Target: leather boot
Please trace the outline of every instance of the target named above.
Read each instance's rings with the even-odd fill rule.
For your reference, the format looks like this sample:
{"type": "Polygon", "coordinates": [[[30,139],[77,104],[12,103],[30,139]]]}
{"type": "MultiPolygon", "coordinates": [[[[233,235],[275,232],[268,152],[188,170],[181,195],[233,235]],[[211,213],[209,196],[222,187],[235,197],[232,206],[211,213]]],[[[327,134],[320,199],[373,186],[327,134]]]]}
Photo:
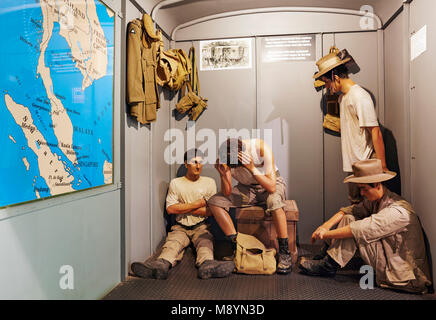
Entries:
{"type": "Polygon", "coordinates": [[[319,276],[334,276],[340,267],[341,266],[335,262],[328,254],[327,256],[320,260],[313,260],[302,259],[299,266],[302,272],[302,273],[310,275],[319,276]]]}
{"type": "Polygon", "coordinates": [[[237,243],[236,240],[237,235],[235,233],[234,235],[226,236],[227,239],[231,241],[232,253],[231,255],[223,257],[222,260],[227,261],[234,261],[236,250],[237,243]]]}
{"type": "Polygon", "coordinates": [[[321,249],[320,253],[316,255],[311,259],[313,260],[321,260],[327,256],[327,250],[329,249],[329,245],[325,242],[324,241],[323,247],[321,249]]]}
{"type": "Polygon", "coordinates": [[[200,266],[198,270],[198,277],[202,279],[217,278],[221,278],[229,276],[235,269],[235,265],[233,261],[223,261],[209,260],[205,260],[200,266]]]}
{"type": "Polygon", "coordinates": [[[149,262],[144,263],[136,262],[132,264],[131,268],[133,273],[137,276],[143,278],[152,278],[162,280],[167,279],[169,270],[172,264],[164,259],[157,259],[157,260],[149,262]]]}
{"type": "Polygon", "coordinates": [[[287,274],[291,272],[292,270],[292,259],[291,255],[289,251],[288,238],[278,238],[279,249],[278,256],[278,260],[276,272],[280,274],[287,274]]]}

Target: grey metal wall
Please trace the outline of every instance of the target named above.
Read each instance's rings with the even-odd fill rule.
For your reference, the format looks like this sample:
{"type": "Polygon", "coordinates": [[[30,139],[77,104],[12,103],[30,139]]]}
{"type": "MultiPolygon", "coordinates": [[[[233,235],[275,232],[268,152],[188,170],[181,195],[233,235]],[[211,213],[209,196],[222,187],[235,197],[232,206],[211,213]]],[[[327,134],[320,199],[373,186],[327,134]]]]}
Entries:
{"type": "MultiPolygon", "coordinates": [[[[359,18],[342,17],[338,19],[324,16],[316,19],[309,26],[299,22],[298,26],[292,24],[302,18],[297,14],[295,19],[287,19],[284,14],[272,14],[269,21],[267,15],[223,19],[180,30],[177,34],[179,40],[228,37],[235,37],[272,34],[304,33],[317,32],[318,22],[322,32],[336,32],[335,41],[339,47],[347,47],[356,59],[362,69],[359,74],[352,76],[355,81],[371,91],[375,97],[380,121],[394,133],[397,143],[402,180],[403,196],[412,200],[420,216],[431,243],[436,243],[430,232],[436,223],[431,213],[431,182],[435,176],[431,166],[434,155],[431,140],[433,130],[431,101],[434,94],[425,79],[429,79],[434,68],[431,60],[434,54],[434,40],[431,36],[434,31],[434,24],[431,15],[435,5],[431,0],[413,0],[409,14],[409,5],[405,5],[406,10],[390,24],[383,34],[369,33],[338,33],[338,31],[359,31],[359,18]],[[419,30],[423,24],[427,24],[429,35],[429,50],[410,65],[408,56],[410,32],[419,30]],[[411,86],[415,87],[411,97],[411,110],[409,110],[409,95],[411,86]],[[380,60],[382,56],[385,49],[384,67],[380,60]],[[409,84],[409,66],[411,70],[411,84],[409,84]],[[262,21],[262,24],[252,22],[262,21]],[[409,31],[409,17],[411,26],[409,31]]],[[[265,117],[261,99],[262,95],[259,89],[260,72],[256,75],[245,70],[240,78],[236,72],[222,71],[215,77],[215,72],[200,72],[202,95],[209,98],[209,108],[197,123],[197,131],[202,128],[226,128],[230,126],[237,128],[260,127],[265,117]],[[243,99],[247,105],[257,106],[256,110],[249,108],[235,108],[243,99]],[[235,111],[243,110],[245,116],[229,117],[235,111]]],[[[329,218],[346,200],[347,191],[342,182],[343,178],[339,138],[322,133],[324,169],[320,179],[324,182],[323,212],[302,212],[304,222],[304,215],[310,215],[307,226],[300,222],[301,241],[304,242],[310,232],[322,218],[329,218]]],[[[322,49],[325,54],[333,41],[333,34],[323,34],[322,39],[322,49]]],[[[170,127],[184,130],[186,126],[186,119],[176,122],[170,114],[170,127]]],[[[391,7],[383,7],[384,23],[393,11],[391,7]]],[[[204,173],[219,179],[213,168],[206,167],[204,173]]],[[[191,44],[191,42],[177,42],[176,46],[188,50],[191,44]]],[[[174,177],[177,167],[172,165],[170,177],[174,177]]],[[[173,109],[176,102],[174,98],[169,108],[173,109]]],[[[397,0],[394,7],[400,7],[401,1],[397,0]]],[[[198,48],[198,42],[194,40],[193,44],[198,48]]],[[[292,165],[287,169],[292,173],[292,165]]],[[[319,199],[315,205],[319,208],[319,199]]],[[[285,122],[286,130],[290,129],[285,122]]]]}
{"type": "MultiPolygon", "coordinates": [[[[160,94],[161,107],[158,111],[157,121],[148,125],[141,125],[133,118],[128,115],[128,106],[124,104],[124,126],[125,130],[123,140],[125,150],[124,155],[125,166],[124,183],[125,190],[124,207],[125,211],[126,259],[124,267],[127,273],[132,262],[137,261],[143,261],[153,254],[165,236],[164,202],[170,177],[170,168],[164,160],[164,151],[166,147],[163,138],[165,132],[169,127],[170,111],[169,106],[170,100],[161,89],[160,94]]],[[[142,13],[129,1],[124,2],[125,22],[123,29],[124,34],[126,33],[127,25],[131,20],[142,17],[142,13]]],[[[144,10],[151,10],[150,6],[145,6],[144,2],[140,2],[144,10]]],[[[164,44],[167,49],[170,43],[164,38],[164,44]]]]}
{"type": "Polygon", "coordinates": [[[322,112],[318,104],[322,95],[314,90],[312,76],[316,68],[315,61],[321,57],[321,36],[317,35],[315,40],[318,50],[314,61],[297,61],[273,63],[265,63],[261,57],[261,49],[262,38],[258,38],[257,55],[260,61],[257,66],[258,74],[258,107],[257,111],[258,129],[271,129],[273,134],[273,150],[276,164],[287,183],[287,198],[296,200],[301,213],[298,228],[301,243],[308,243],[315,227],[323,224],[323,175],[322,112]]]}
{"type": "MultiPolygon", "coordinates": [[[[316,68],[315,61],[283,64],[279,66],[262,64],[260,57],[261,36],[251,38],[256,42],[255,60],[257,65],[253,70],[211,71],[200,72],[201,93],[209,99],[209,108],[197,122],[197,128],[212,128],[216,130],[220,128],[273,128],[273,149],[278,167],[288,183],[288,198],[296,199],[300,208],[299,234],[301,243],[307,243],[314,229],[347,203],[347,190],[343,182],[345,175],[342,170],[342,162],[340,146],[340,138],[324,135],[322,127],[321,93],[314,91],[312,76],[316,68]]],[[[355,32],[335,34],[336,44],[341,48],[348,48],[363,70],[353,78],[360,84],[372,92],[377,102],[383,94],[379,88],[380,36],[377,32],[355,32]]],[[[180,37],[184,39],[217,36],[249,36],[262,29],[262,26],[273,26],[273,31],[282,35],[294,33],[294,28],[289,28],[289,13],[268,15],[254,15],[250,17],[231,18],[232,27],[220,28],[230,19],[221,19],[186,28],[180,31],[180,37]],[[263,22],[254,25],[249,34],[240,31],[247,27],[247,23],[254,20],[263,22]]],[[[323,26],[325,32],[332,30],[360,30],[359,17],[348,17],[344,19],[334,19],[328,14],[317,14],[318,20],[313,20],[323,26]]],[[[333,42],[333,34],[317,35],[317,58],[326,53],[333,42]]],[[[314,24],[298,25],[298,32],[313,30],[318,26],[314,24]]],[[[218,176],[213,168],[208,167],[203,172],[215,178],[219,187],[218,176]]],[[[176,42],[176,47],[188,50],[191,45],[191,41],[176,42]]],[[[172,127],[184,129],[186,125],[186,120],[179,122],[172,121],[172,127]]],[[[308,13],[298,18],[306,21],[315,13],[308,13]]],[[[380,112],[383,116],[384,100],[380,104],[380,112]]],[[[194,45],[198,48],[198,41],[193,41],[194,45]]],[[[174,167],[171,176],[175,175],[174,167]]]]}
{"type": "MultiPolygon", "coordinates": [[[[124,184],[125,192],[126,241],[127,262],[130,266],[131,259],[145,260],[146,257],[152,254],[151,243],[150,208],[150,164],[149,160],[150,148],[150,127],[139,125],[136,121],[125,114],[125,135],[124,139],[125,147],[125,180],[124,184]]],[[[123,32],[126,33],[128,22],[136,18],[141,18],[141,13],[129,1],[125,1],[125,24],[123,32]]],[[[125,104],[125,113],[128,113],[128,108],[125,104]]]]}
{"type": "Polygon", "coordinates": [[[121,276],[121,206],[120,202],[121,194],[120,174],[121,160],[120,136],[121,132],[121,76],[121,7],[119,1],[108,0],[104,1],[116,12],[115,36],[114,93],[114,184],[90,190],[83,191],[0,210],[0,299],[100,299],[119,283],[121,276]],[[70,265],[74,271],[74,290],[62,290],[59,285],[61,276],[60,269],[62,265],[70,265]]]}
{"type": "MultiPolygon", "coordinates": [[[[436,217],[434,213],[434,205],[433,201],[435,196],[434,185],[436,178],[436,171],[434,166],[436,157],[436,151],[434,139],[436,135],[436,127],[434,123],[436,116],[435,102],[436,98],[436,92],[431,80],[434,76],[436,69],[434,61],[436,57],[436,22],[434,18],[434,12],[436,12],[436,2],[431,0],[415,0],[410,5],[410,23],[409,36],[418,31],[425,25],[427,26],[427,51],[410,63],[411,81],[411,104],[410,108],[411,120],[411,150],[412,154],[411,169],[412,203],[420,218],[429,240],[432,256],[436,257],[436,217]]],[[[433,264],[433,275],[436,269],[433,264]]]]}
{"type": "MultiPolygon", "coordinates": [[[[315,12],[278,12],[274,13],[262,13],[224,18],[209,21],[181,29],[177,32],[176,41],[196,39],[211,39],[225,37],[264,36],[283,34],[303,34],[327,32],[340,32],[357,31],[361,30],[360,23],[360,17],[349,15],[330,13],[330,14],[315,12]]],[[[377,22],[373,25],[377,28],[377,22]]]]}
{"type": "MultiPolygon", "coordinates": [[[[254,67],[250,69],[234,70],[204,71],[199,70],[200,86],[201,96],[208,98],[208,107],[195,124],[195,129],[197,133],[202,129],[211,129],[214,133],[216,138],[215,141],[216,148],[219,148],[219,129],[234,129],[238,130],[245,129],[251,130],[256,127],[256,71],[254,67]]],[[[185,139],[185,147],[187,144],[187,138],[186,133],[188,116],[178,121],[172,116],[171,127],[179,129],[184,133],[185,139]]],[[[219,176],[212,164],[207,164],[203,170],[203,174],[215,178],[217,183],[218,189],[220,187],[219,176]]],[[[199,60],[199,41],[188,42],[178,42],[176,47],[183,49],[187,54],[192,44],[196,48],[197,56],[199,60]]],[[[252,54],[255,58],[255,49],[254,40],[252,40],[252,54]]],[[[175,176],[178,165],[173,166],[173,176],[175,176]]],[[[172,106],[174,108],[179,96],[174,98],[172,106]]],[[[204,143],[198,140],[195,146],[199,147],[204,143]]]]}
{"type": "MultiPolygon", "coordinates": [[[[433,61],[436,54],[434,36],[436,29],[433,12],[436,8],[436,2],[425,0],[415,0],[410,4],[404,4],[404,11],[385,29],[385,49],[386,109],[385,114],[386,126],[392,130],[397,142],[402,180],[403,196],[411,202],[420,219],[429,241],[431,256],[435,257],[436,238],[432,232],[436,226],[436,220],[433,213],[432,202],[434,195],[432,185],[436,177],[436,171],[432,167],[436,154],[433,139],[436,132],[433,123],[436,114],[434,106],[435,93],[429,81],[435,70],[433,61]],[[427,51],[411,62],[410,49],[410,38],[413,33],[421,29],[425,24],[427,28],[427,51]]],[[[433,263],[433,275],[436,270],[433,263]]]]}
{"type": "MultiPolygon", "coordinates": [[[[0,220],[0,253],[2,257],[0,267],[0,299],[100,299],[117,285],[120,280],[120,190],[111,190],[90,196],[90,191],[73,196],[63,196],[57,199],[49,200],[44,204],[33,204],[35,209],[31,209],[23,214],[0,220]],[[62,290],[59,285],[61,277],[60,268],[65,265],[72,266],[74,273],[74,290],[62,290]]],[[[10,212],[13,210],[3,209],[1,213],[10,212]]],[[[32,204],[23,205],[28,208],[32,204]]],[[[23,211],[23,206],[18,207],[23,211]]]]}
{"type": "MultiPolygon", "coordinates": [[[[402,4],[404,0],[303,0],[270,0],[266,1],[262,0],[236,1],[224,0],[210,0],[206,1],[185,1],[167,7],[160,11],[157,17],[159,23],[164,27],[169,30],[173,29],[176,25],[202,17],[224,12],[243,10],[258,8],[287,6],[285,7],[324,8],[339,8],[357,10],[364,10],[363,6],[372,6],[374,11],[381,19],[385,23],[395,12],[402,4]]],[[[319,19],[301,20],[296,19],[297,27],[306,28],[305,32],[307,32],[308,25],[307,21],[310,21],[310,25],[322,24],[319,19]]],[[[268,25],[262,24],[265,29],[273,28],[279,25],[283,26],[293,21],[284,21],[282,20],[268,25]]],[[[252,32],[256,27],[258,20],[252,19],[251,29],[248,29],[250,25],[247,26],[248,33],[252,32]]],[[[336,20],[341,20],[341,23],[348,18],[340,15],[336,20]]],[[[233,29],[231,25],[223,24],[223,27],[227,30],[233,29]]],[[[325,28],[315,30],[315,32],[324,31],[325,28]]],[[[320,19],[326,21],[326,16],[320,19]]]]}
{"type": "MultiPolygon", "coordinates": [[[[334,43],[340,49],[345,48],[349,51],[361,69],[359,73],[350,76],[355,82],[373,94],[377,108],[379,104],[378,71],[378,37],[376,32],[360,32],[358,33],[347,33],[327,34],[323,36],[323,50],[324,54],[328,53],[330,48],[334,43]]],[[[349,204],[348,197],[348,187],[342,183],[347,174],[343,172],[341,145],[341,138],[324,132],[324,172],[325,178],[324,182],[325,198],[325,218],[328,219],[338,211],[343,206],[349,204]]]]}
{"type": "MultiPolygon", "coordinates": [[[[288,198],[297,199],[301,212],[311,212],[306,215],[301,214],[300,231],[302,239],[308,239],[313,231],[313,227],[323,223],[322,166],[322,112],[318,105],[322,95],[315,92],[311,78],[314,68],[314,62],[302,62],[283,64],[263,64],[260,59],[261,51],[261,38],[252,38],[253,68],[240,70],[199,71],[201,86],[201,95],[209,99],[209,107],[196,123],[196,131],[206,128],[212,129],[217,137],[216,144],[218,148],[219,129],[248,129],[250,133],[252,129],[271,129],[273,133],[273,150],[278,168],[288,183],[288,198]],[[298,75],[309,75],[303,78],[298,75]]],[[[213,166],[207,165],[204,169],[204,174],[215,178],[218,189],[220,185],[219,176],[213,166]]],[[[187,53],[192,43],[198,49],[198,41],[192,42],[177,42],[177,48],[183,48],[187,53]]],[[[187,123],[187,117],[180,121],[172,121],[173,127],[185,131],[187,123]]],[[[173,170],[174,176],[179,165],[174,165],[173,170]]],[[[319,49],[321,43],[318,35],[317,40],[319,49]]],[[[197,147],[202,144],[199,140],[197,147]]]]}
{"type": "Polygon", "coordinates": [[[410,201],[410,152],[409,126],[410,116],[408,98],[409,100],[409,73],[408,44],[407,38],[408,28],[408,17],[404,11],[384,30],[385,38],[385,88],[386,92],[385,121],[385,126],[393,132],[397,145],[398,155],[402,184],[402,196],[406,199],[410,201]],[[406,45],[407,51],[403,50],[406,45]]]}

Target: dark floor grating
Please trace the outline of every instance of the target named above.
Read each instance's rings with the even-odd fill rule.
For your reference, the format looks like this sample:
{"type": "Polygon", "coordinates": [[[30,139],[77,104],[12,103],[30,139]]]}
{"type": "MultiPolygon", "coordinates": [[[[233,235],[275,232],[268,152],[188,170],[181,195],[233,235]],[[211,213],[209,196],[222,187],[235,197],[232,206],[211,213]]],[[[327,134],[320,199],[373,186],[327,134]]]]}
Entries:
{"type": "MultiPolygon", "coordinates": [[[[348,268],[332,278],[313,277],[300,274],[297,267],[290,275],[274,275],[270,276],[233,274],[229,278],[202,280],[197,278],[197,270],[194,265],[194,258],[193,251],[189,248],[185,253],[183,260],[174,268],[170,272],[167,280],[142,279],[134,277],[130,277],[109,293],[103,300],[425,300],[430,296],[415,295],[378,288],[364,290],[360,288],[359,283],[360,276],[358,270],[348,268]]],[[[310,246],[302,246],[299,254],[309,256],[314,253],[314,248],[310,246]]]]}

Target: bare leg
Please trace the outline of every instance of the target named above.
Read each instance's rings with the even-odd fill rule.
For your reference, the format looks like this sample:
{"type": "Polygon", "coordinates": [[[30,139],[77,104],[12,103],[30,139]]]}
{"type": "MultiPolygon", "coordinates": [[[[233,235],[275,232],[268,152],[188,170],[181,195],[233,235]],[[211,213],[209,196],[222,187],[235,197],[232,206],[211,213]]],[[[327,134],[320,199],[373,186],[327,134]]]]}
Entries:
{"type": "Polygon", "coordinates": [[[221,229],[224,233],[227,236],[231,235],[236,234],[236,230],[234,226],[233,222],[230,216],[226,210],[220,207],[209,205],[209,207],[213,215],[221,229]]]}
{"type": "Polygon", "coordinates": [[[287,224],[286,215],[282,207],[281,209],[274,210],[272,213],[273,220],[274,224],[279,239],[280,238],[288,238],[287,224]]]}

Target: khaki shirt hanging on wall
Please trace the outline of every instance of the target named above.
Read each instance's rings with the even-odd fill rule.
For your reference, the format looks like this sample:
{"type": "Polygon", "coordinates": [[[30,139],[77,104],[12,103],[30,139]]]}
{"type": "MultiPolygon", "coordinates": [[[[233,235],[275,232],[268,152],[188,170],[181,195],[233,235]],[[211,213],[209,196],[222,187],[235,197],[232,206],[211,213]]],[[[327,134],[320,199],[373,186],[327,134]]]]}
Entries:
{"type": "Polygon", "coordinates": [[[159,94],[157,86],[156,77],[157,60],[159,47],[162,37],[160,31],[155,33],[152,20],[149,15],[144,14],[141,21],[139,18],[132,21],[128,24],[127,49],[127,98],[130,109],[130,114],[135,117],[141,123],[145,124],[155,121],[157,116],[157,110],[160,106],[159,101],[159,94]]]}

